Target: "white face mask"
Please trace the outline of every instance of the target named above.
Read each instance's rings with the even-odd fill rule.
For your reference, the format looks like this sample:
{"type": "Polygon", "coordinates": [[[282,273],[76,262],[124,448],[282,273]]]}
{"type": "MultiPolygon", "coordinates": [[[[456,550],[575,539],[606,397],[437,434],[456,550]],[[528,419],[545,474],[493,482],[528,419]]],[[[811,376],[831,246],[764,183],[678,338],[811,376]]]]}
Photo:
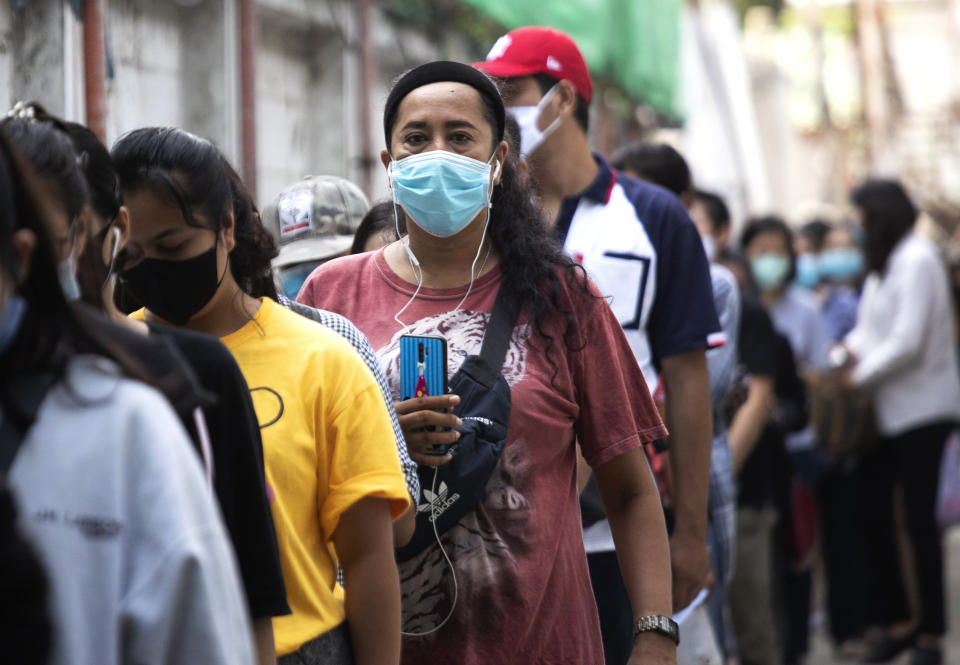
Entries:
{"type": "Polygon", "coordinates": [[[536,106],[513,106],[507,108],[516,121],[520,129],[521,137],[520,155],[524,158],[529,158],[534,152],[559,126],[562,120],[560,115],[543,130],[539,130],[539,121],[544,109],[557,91],[556,85],[544,95],[536,106]]]}

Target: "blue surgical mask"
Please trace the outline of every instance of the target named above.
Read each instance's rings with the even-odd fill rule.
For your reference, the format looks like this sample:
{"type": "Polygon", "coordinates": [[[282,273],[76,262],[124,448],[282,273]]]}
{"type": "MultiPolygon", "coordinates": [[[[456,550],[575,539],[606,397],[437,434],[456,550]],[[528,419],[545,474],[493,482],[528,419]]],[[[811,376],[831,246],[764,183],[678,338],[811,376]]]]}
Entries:
{"type": "Polygon", "coordinates": [[[820,277],[820,270],[818,257],[810,253],[802,253],[797,256],[796,271],[796,283],[801,286],[808,289],[812,289],[819,283],[820,277]]]}
{"type": "MultiPolygon", "coordinates": [[[[389,174],[395,203],[399,203],[414,223],[429,234],[439,237],[453,236],[463,230],[485,207],[489,207],[492,191],[491,164],[442,150],[433,150],[391,162],[389,174]]],[[[497,162],[497,174],[501,167],[497,162]]]]}
{"type": "Polygon", "coordinates": [[[825,278],[839,282],[846,282],[858,276],[863,271],[863,258],[859,250],[852,248],[835,248],[824,251],[820,258],[820,271],[825,278]]]}
{"type": "Polygon", "coordinates": [[[758,287],[765,291],[775,289],[783,284],[790,270],[790,262],[787,257],[776,253],[765,253],[754,258],[750,263],[751,273],[758,287]]]}
{"type": "Polygon", "coordinates": [[[12,345],[22,325],[27,306],[26,300],[18,294],[12,293],[7,297],[0,310],[0,356],[12,345]]]}

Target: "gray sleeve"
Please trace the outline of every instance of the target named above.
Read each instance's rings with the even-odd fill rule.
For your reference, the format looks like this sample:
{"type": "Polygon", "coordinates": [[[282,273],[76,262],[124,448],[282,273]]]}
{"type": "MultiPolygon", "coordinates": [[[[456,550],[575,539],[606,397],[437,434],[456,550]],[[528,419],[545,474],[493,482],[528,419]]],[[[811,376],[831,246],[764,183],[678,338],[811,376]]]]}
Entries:
{"type": "Polygon", "coordinates": [[[737,341],[739,330],[741,305],[739,291],[733,277],[720,272],[717,266],[711,266],[711,272],[714,302],[725,340],[723,346],[711,347],[706,353],[710,380],[711,403],[715,409],[725,398],[734,380],[737,357],[737,341]]]}

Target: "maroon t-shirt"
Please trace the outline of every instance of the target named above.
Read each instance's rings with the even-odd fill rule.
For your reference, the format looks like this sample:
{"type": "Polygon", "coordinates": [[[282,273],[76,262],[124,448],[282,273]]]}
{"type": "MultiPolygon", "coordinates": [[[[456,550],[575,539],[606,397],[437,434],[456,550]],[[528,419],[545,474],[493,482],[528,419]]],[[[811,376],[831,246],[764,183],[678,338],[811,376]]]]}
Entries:
{"type": "MultiPolygon", "coordinates": [[[[576,479],[576,443],[579,439],[584,458],[594,467],[666,434],[638,366],[616,318],[603,298],[578,298],[577,326],[587,345],[574,352],[561,340],[561,321],[546,328],[556,338],[547,355],[547,342],[521,313],[502,372],[511,387],[512,406],[505,449],[477,509],[440,537],[456,571],[457,599],[453,616],[441,629],[426,637],[403,637],[403,662],[487,665],[494,663],[526,663],[603,665],[599,624],[583,549],[576,479]]],[[[455,373],[466,356],[478,353],[502,275],[498,267],[476,281],[462,309],[453,312],[467,289],[423,289],[399,317],[408,327],[405,331],[393,318],[410,300],[417,285],[406,282],[389,268],[382,251],[338,259],[316,269],[303,286],[298,301],[347,316],[366,334],[377,353],[395,400],[400,396],[399,339],[402,334],[444,336],[448,349],[448,379],[455,373]]],[[[403,598],[403,631],[420,633],[430,631],[445,618],[454,599],[454,579],[439,547],[435,544],[416,557],[399,565],[403,598]]],[[[572,306],[571,294],[565,287],[560,295],[568,307],[572,306]]]]}

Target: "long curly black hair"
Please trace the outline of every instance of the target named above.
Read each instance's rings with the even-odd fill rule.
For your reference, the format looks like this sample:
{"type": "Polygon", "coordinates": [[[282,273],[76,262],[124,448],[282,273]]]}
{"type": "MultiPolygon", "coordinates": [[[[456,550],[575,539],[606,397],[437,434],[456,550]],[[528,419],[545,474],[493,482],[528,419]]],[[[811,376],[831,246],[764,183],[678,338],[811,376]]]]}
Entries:
{"type": "Polygon", "coordinates": [[[232,275],[244,292],[253,297],[268,297],[276,301],[278,296],[272,273],[271,261],[278,253],[276,242],[263,225],[253,199],[237,173],[213,143],[183,130],[169,127],[154,127],[135,130],[121,137],[113,146],[111,154],[124,193],[147,188],[179,207],[187,224],[219,232],[232,210],[234,217],[236,245],[229,257],[232,275]]]}

